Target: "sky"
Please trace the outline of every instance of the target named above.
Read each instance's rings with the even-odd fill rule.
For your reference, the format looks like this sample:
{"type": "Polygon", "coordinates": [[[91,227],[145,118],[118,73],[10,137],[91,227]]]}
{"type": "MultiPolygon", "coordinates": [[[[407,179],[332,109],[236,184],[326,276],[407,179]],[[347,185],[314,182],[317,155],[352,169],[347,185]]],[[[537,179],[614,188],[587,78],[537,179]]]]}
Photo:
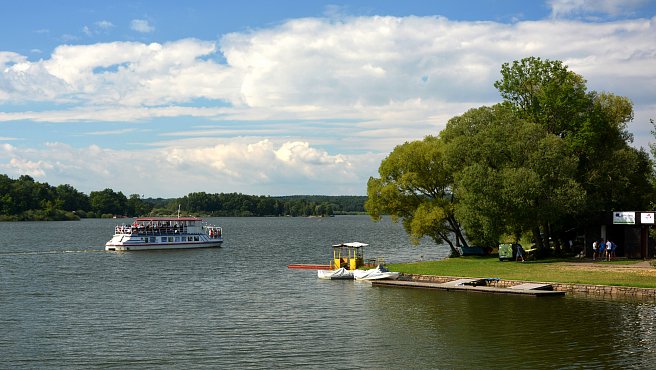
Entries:
{"type": "Polygon", "coordinates": [[[493,83],[500,78],[501,64],[531,56],[560,61],[587,80],[588,89],[628,97],[634,104],[634,119],[628,126],[637,149],[655,140],[649,118],[656,118],[656,0],[470,0],[263,1],[43,1],[27,0],[20,2],[3,2],[0,14],[0,172],[14,179],[24,174],[51,185],[69,184],[85,193],[107,189],[151,197],[181,197],[192,192],[223,193],[236,192],[255,195],[365,195],[368,177],[377,176],[379,164],[398,145],[441,132],[449,119],[474,108],[502,101],[493,83]]]}

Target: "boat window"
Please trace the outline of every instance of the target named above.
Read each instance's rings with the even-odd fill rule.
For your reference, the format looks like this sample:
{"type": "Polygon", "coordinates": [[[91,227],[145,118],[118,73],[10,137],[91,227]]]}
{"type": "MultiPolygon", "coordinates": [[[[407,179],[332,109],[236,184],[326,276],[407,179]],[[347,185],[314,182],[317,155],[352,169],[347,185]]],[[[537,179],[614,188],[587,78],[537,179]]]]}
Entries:
{"type": "Polygon", "coordinates": [[[199,236],[194,236],[194,241],[199,241],[199,236]]]}
{"type": "Polygon", "coordinates": [[[151,243],[155,243],[156,242],[156,238],[154,237],[150,237],[150,241],[151,243]]]}
{"type": "Polygon", "coordinates": [[[161,240],[163,242],[167,242],[167,237],[162,237],[161,240]]]}

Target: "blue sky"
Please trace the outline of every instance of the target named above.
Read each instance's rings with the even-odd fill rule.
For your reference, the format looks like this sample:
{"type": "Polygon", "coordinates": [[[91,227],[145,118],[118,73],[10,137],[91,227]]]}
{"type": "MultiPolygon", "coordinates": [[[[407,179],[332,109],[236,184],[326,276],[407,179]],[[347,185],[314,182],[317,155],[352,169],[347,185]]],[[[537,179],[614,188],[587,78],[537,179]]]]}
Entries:
{"type": "Polygon", "coordinates": [[[627,96],[634,102],[635,118],[629,126],[636,147],[645,147],[653,140],[649,118],[656,117],[656,0],[440,1],[368,1],[345,2],[301,1],[245,1],[241,2],[175,1],[32,1],[4,4],[0,17],[0,172],[16,178],[24,173],[50,185],[69,184],[86,193],[106,188],[153,197],[177,197],[195,191],[277,195],[302,194],[365,194],[367,178],[375,176],[381,160],[398,144],[438,133],[449,119],[469,109],[498,102],[500,98],[493,86],[502,64],[530,56],[561,60],[587,80],[589,89],[627,96]]]}

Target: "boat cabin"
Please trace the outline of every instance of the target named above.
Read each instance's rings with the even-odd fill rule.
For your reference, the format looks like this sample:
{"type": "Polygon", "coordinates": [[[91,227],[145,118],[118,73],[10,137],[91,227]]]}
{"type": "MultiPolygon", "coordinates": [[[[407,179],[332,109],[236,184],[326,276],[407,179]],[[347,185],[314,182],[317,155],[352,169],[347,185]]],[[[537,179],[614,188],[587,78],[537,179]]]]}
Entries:
{"type": "Polygon", "coordinates": [[[355,270],[364,265],[364,247],[369,245],[368,244],[357,242],[351,242],[347,243],[344,243],[333,245],[333,259],[331,262],[331,269],[338,269],[343,267],[348,270],[355,270]]]}

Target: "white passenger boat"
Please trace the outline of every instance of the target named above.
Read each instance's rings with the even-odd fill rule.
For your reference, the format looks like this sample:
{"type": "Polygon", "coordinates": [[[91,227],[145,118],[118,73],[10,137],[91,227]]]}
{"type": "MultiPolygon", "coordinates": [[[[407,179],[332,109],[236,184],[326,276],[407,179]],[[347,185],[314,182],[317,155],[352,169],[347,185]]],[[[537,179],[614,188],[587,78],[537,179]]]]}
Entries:
{"type": "Polygon", "coordinates": [[[222,227],[205,224],[201,218],[191,217],[152,217],[150,218],[136,218],[132,224],[117,225],[112,239],[106,243],[105,250],[114,251],[154,250],[216,247],[220,247],[223,241],[222,227]]]}

